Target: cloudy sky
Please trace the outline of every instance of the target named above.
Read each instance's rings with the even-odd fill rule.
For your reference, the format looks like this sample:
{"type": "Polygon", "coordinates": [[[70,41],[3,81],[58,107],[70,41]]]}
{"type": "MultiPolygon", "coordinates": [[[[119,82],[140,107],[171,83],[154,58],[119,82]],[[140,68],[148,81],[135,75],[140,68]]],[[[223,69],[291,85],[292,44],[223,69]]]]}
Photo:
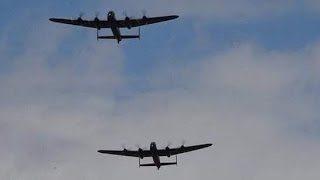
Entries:
{"type": "MultiPolygon", "coordinates": [[[[102,180],[143,179],[177,179],[262,180],[279,179],[283,180],[318,179],[320,175],[320,27],[320,3],[316,0],[272,0],[268,1],[248,0],[170,0],[157,1],[153,0],[92,1],[2,0],[0,15],[0,127],[0,179],[52,180],[61,179],[102,180]],[[122,41],[119,45],[114,41],[96,41],[95,30],[56,24],[47,21],[51,17],[65,17],[76,18],[82,11],[86,19],[93,18],[96,12],[100,12],[100,18],[105,18],[108,10],[114,10],[118,18],[122,18],[125,10],[130,16],[141,17],[141,10],[146,10],[149,16],[176,14],[181,16],[177,20],[142,28],[142,40],[122,41]],[[156,141],[159,147],[164,147],[168,142],[172,142],[172,147],[179,146],[184,139],[189,146],[200,143],[214,143],[213,147],[179,156],[179,166],[163,167],[158,171],[154,168],[138,168],[138,159],[97,154],[97,149],[122,149],[123,143],[127,148],[136,149],[135,145],[139,143],[143,147],[149,147],[151,141],[156,141]]],[[[125,33],[136,33],[138,29],[134,29],[125,33]]],[[[162,158],[162,162],[175,159],[162,158]]]]}

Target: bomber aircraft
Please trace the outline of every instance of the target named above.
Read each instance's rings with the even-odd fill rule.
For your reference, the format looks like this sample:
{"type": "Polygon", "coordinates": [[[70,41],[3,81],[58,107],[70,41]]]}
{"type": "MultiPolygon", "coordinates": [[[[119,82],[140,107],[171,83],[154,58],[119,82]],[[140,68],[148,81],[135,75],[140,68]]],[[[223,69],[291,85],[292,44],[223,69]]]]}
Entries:
{"type": "Polygon", "coordinates": [[[147,17],[144,12],[142,18],[131,18],[126,15],[125,19],[121,20],[117,20],[114,12],[113,11],[109,11],[107,16],[107,20],[100,20],[96,14],[96,17],[92,20],[86,20],[82,19],[82,15],[79,16],[79,18],[75,19],[50,18],[49,20],[58,23],[87,27],[97,29],[97,39],[116,39],[119,43],[122,39],[126,39],[139,38],[140,40],[140,26],[142,26],[172,20],[177,18],[180,16],[174,15],[167,16],[151,17],[147,17]],[[139,34],[137,35],[121,35],[120,28],[126,28],[130,29],[134,27],[139,27],[139,34]],[[103,28],[110,28],[113,34],[113,36],[99,36],[99,30],[103,28]]]}
{"type": "Polygon", "coordinates": [[[204,144],[192,146],[187,146],[181,145],[180,147],[176,148],[170,148],[169,145],[166,148],[162,149],[157,149],[156,143],[155,142],[151,142],[150,146],[150,150],[145,150],[139,147],[139,149],[135,151],[125,149],[123,150],[98,150],[99,153],[109,154],[116,155],[124,156],[137,157],[139,158],[139,163],[139,167],[152,166],[156,166],[159,170],[161,166],[176,165],[177,165],[177,155],[179,154],[197,150],[212,146],[212,144],[204,144]],[[169,157],[174,155],[176,156],[175,161],[176,162],[160,162],[160,156],[165,156],[169,157]],[[145,157],[152,157],[153,159],[153,163],[147,164],[142,164],[140,163],[140,159],[142,159],[145,157]]]}

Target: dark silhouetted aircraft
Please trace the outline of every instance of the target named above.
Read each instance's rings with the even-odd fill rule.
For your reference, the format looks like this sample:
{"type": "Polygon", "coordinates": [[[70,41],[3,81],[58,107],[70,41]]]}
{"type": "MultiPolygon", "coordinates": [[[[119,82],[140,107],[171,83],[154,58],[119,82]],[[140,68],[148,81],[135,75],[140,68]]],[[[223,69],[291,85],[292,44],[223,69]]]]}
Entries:
{"type": "Polygon", "coordinates": [[[174,15],[169,16],[153,17],[148,17],[144,14],[142,18],[134,19],[136,18],[131,18],[127,16],[122,20],[117,20],[113,11],[109,11],[108,13],[107,20],[100,20],[96,14],[96,17],[92,20],[86,20],[82,19],[82,15],[78,16],[80,17],[74,20],[72,19],[50,18],[49,20],[54,22],[73,25],[93,28],[97,29],[97,39],[115,39],[119,42],[123,39],[141,38],[140,37],[140,27],[139,30],[139,34],[137,35],[121,35],[120,28],[126,28],[130,29],[134,27],[138,27],[146,25],[172,20],[177,18],[180,16],[174,15]],[[99,36],[99,30],[103,28],[110,28],[113,34],[113,36],[99,36]]]}
{"type": "Polygon", "coordinates": [[[156,166],[158,169],[158,171],[161,166],[176,165],[177,165],[177,155],[179,154],[197,150],[208,147],[212,146],[212,144],[204,144],[192,146],[187,146],[181,145],[180,147],[176,148],[170,148],[169,145],[166,148],[162,149],[157,149],[156,143],[152,142],[150,146],[150,150],[144,150],[141,148],[135,151],[125,149],[124,147],[124,150],[98,150],[99,153],[109,154],[116,155],[124,156],[137,157],[139,158],[139,166],[145,167],[146,166],[156,166]],[[176,161],[174,162],[169,162],[161,163],[160,160],[160,156],[165,156],[169,157],[175,155],[176,155],[176,161]],[[146,164],[142,164],[140,163],[140,159],[142,159],[145,157],[152,157],[154,163],[146,164]]]}

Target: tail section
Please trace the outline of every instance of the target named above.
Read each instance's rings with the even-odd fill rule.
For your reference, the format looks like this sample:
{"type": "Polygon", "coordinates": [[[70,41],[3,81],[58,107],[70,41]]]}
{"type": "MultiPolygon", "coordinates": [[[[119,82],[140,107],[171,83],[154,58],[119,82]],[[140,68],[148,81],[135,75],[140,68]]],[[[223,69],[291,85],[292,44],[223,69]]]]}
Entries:
{"type": "Polygon", "coordinates": [[[137,39],[141,37],[138,35],[124,35],[120,37],[123,39],[137,39]]]}
{"type": "Polygon", "coordinates": [[[97,36],[97,39],[118,39],[114,36],[97,36]]]}
{"type": "MultiPolygon", "coordinates": [[[[141,37],[138,35],[124,35],[120,37],[122,38],[120,39],[137,39],[141,37]]],[[[113,36],[97,36],[98,39],[117,39],[117,37],[113,36]]]]}
{"type": "MultiPolygon", "coordinates": [[[[175,162],[169,162],[165,163],[160,163],[160,166],[166,166],[173,165],[177,165],[177,163],[175,162]]],[[[138,166],[147,167],[158,166],[156,164],[152,163],[148,164],[141,164],[138,166]]]]}
{"type": "Polygon", "coordinates": [[[177,163],[175,162],[169,162],[165,163],[161,163],[161,166],[166,166],[173,165],[177,165],[177,163]]]}

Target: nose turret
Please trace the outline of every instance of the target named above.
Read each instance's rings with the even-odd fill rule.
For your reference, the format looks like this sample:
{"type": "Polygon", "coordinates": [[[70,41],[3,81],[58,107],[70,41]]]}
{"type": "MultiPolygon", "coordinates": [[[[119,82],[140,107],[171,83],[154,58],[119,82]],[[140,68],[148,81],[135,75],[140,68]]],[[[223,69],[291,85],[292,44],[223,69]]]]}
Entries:
{"type": "Polygon", "coordinates": [[[156,148],[156,143],[154,142],[152,142],[150,146],[150,149],[152,149],[156,148]]]}
{"type": "Polygon", "coordinates": [[[115,13],[113,11],[109,11],[108,13],[108,17],[114,17],[115,13]]]}

